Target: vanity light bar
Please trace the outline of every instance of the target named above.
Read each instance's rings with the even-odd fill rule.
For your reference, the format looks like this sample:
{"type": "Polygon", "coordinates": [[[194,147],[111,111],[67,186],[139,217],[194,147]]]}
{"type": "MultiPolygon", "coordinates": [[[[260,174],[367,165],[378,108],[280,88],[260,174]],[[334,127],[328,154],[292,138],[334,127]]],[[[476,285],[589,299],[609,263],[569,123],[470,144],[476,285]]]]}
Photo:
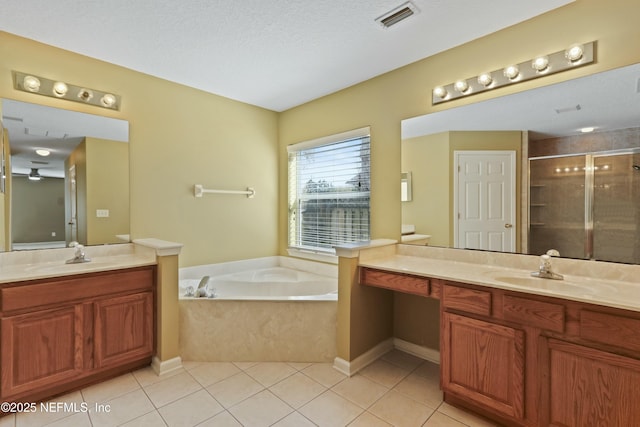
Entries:
{"type": "Polygon", "coordinates": [[[42,95],[50,97],[83,103],[104,108],[115,110],[119,110],[121,101],[121,97],[112,93],[102,91],[74,85],[61,81],[57,81],[34,75],[16,71],[13,71],[14,83],[14,89],[22,91],[42,95]]]}
{"type": "Polygon", "coordinates": [[[502,69],[483,73],[475,77],[459,80],[444,86],[438,86],[432,90],[432,105],[487,91],[500,87],[552,74],[586,65],[594,62],[595,41],[589,43],[572,45],[567,49],[550,54],[540,56],[524,62],[507,66],[502,69]]]}

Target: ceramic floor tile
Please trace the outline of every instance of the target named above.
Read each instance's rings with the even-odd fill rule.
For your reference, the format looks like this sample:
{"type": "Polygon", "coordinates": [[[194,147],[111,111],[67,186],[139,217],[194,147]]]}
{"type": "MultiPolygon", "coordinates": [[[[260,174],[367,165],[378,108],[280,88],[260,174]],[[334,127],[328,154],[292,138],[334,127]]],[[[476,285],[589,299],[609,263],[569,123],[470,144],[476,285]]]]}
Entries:
{"type": "Polygon", "coordinates": [[[207,388],[207,391],[221,404],[226,408],[229,408],[257,393],[265,389],[263,386],[248,375],[242,372],[233,376],[219,382],[218,382],[207,388]]]}
{"type": "Polygon", "coordinates": [[[107,410],[96,410],[93,406],[89,411],[92,427],[115,426],[123,424],[155,410],[153,405],[143,390],[140,389],[113,399],[105,403],[107,410]]]}
{"type": "Polygon", "coordinates": [[[434,379],[430,379],[422,376],[411,374],[404,379],[393,388],[395,390],[425,405],[435,409],[439,407],[443,400],[443,394],[440,389],[439,382],[434,379]]]}
{"type": "Polygon", "coordinates": [[[438,411],[456,420],[461,422],[467,426],[472,427],[496,427],[500,425],[492,422],[470,412],[452,406],[446,403],[442,403],[438,409],[438,411]]]}
{"type": "Polygon", "coordinates": [[[88,412],[80,412],[57,421],[46,425],[49,427],[67,427],[71,426],[76,427],[92,427],[92,424],[88,412]]]}
{"type": "Polygon", "coordinates": [[[305,369],[301,372],[328,388],[333,386],[348,377],[334,368],[333,365],[329,363],[315,363],[305,369]]]}
{"type": "Polygon", "coordinates": [[[122,425],[122,427],[166,427],[166,424],[157,410],[149,413],[137,418],[130,421],[122,425]]]}
{"type": "Polygon", "coordinates": [[[229,362],[212,362],[210,363],[204,363],[188,371],[202,386],[207,387],[217,382],[232,376],[242,371],[235,365],[229,362]]]}
{"type": "Polygon", "coordinates": [[[301,362],[288,362],[288,364],[298,371],[300,371],[310,366],[313,363],[301,362]]]}
{"type": "Polygon", "coordinates": [[[182,366],[184,369],[188,371],[206,362],[196,361],[182,361],[182,366]]]}
{"type": "Polygon", "coordinates": [[[169,427],[192,427],[225,410],[206,390],[201,390],[162,407],[157,410],[169,427]]]}
{"type": "MultiPolygon", "coordinates": [[[[82,394],[77,391],[50,400],[44,403],[46,406],[47,404],[56,405],[51,407],[54,410],[41,410],[41,404],[36,404],[36,411],[31,413],[23,412],[15,415],[15,424],[19,427],[39,427],[68,417],[74,414],[74,408],[82,409],[81,405],[83,401],[82,394]],[[67,404],[67,408],[57,405],[64,405],[67,404]]],[[[12,417],[6,417],[10,419],[12,417]]]]}
{"type": "Polygon", "coordinates": [[[412,374],[418,375],[429,378],[439,381],[440,375],[440,365],[429,361],[425,361],[412,372],[412,374]]]}
{"type": "Polygon", "coordinates": [[[392,388],[396,385],[409,374],[408,370],[399,367],[383,360],[377,360],[360,371],[359,373],[376,382],[388,388],[392,388]]]}
{"type": "Polygon", "coordinates": [[[268,388],[269,390],[294,408],[298,408],[307,403],[319,395],[328,389],[302,373],[297,373],[268,388]]]}
{"type": "Polygon", "coordinates": [[[133,375],[140,385],[143,387],[159,382],[168,378],[172,376],[180,374],[185,372],[185,369],[179,369],[173,370],[167,373],[160,376],[150,367],[146,367],[132,372],[133,375]]]}
{"type": "Polygon", "coordinates": [[[379,418],[368,412],[364,412],[364,413],[357,417],[353,422],[349,424],[349,427],[392,427],[392,425],[384,421],[379,418]]]}
{"type": "Polygon", "coordinates": [[[11,414],[0,417],[0,427],[14,427],[15,425],[15,414],[11,414]]]}
{"type": "Polygon", "coordinates": [[[114,398],[142,388],[140,385],[132,374],[128,373],[112,379],[88,387],[81,390],[84,401],[91,403],[103,403],[114,398]]]}
{"type": "Polygon", "coordinates": [[[436,411],[427,421],[422,427],[467,427],[466,425],[442,413],[436,411]]]}
{"type": "Polygon", "coordinates": [[[257,364],[259,362],[233,362],[238,368],[244,371],[245,370],[257,364]]]}
{"type": "Polygon", "coordinates": [[[298,412],[294,412],[287,416],[278,422],[273,425],[273,427],[315,427],[316,425],[298,412]]]}
{"type": "Polygon", "coordinates": [[[420,403],[398,392],[391,390],[367,410],[374,415],[395,426],[421,426],[431,415],[435,410],[420,403]]]}
{"type": "Polygon", "coordinates": [[[285,363],[275,362],[262,362],[264,363],[259,363],[245,370],[245,372],[257,381],[266,387],[269,387],[297,372],[294,368],[285,363]]]}
{"type": "Polygon", "coordinates": [[[386,361],[409,371],[412,371],[422,364],[424,360],[420,358],[396,349],[394,349],[382,356],[382,360],[386,361]]]}
{"type": "Polygon", "coordinates": [[[353,403],[333,392],[329,390],[299,409],[298,411],[307,418],[319,426],[335,427],[338,426],[345,426],[359,416],[364,410],[353,403]]]}
{"type": "Polygon", "coordinates": [[[228,410],[243,426],[259,427],[262,426],[269,426],[282,419],[294,411],[292,408],[268,390],[265,390],[255,395],[254,395],[228,410]]]}
{"type": "Polygon", "coordinates": [[[185,372],[168,378],[148,386],[144,387],[144,390],[152,401],[156,408],[163,406],[201,389],[202,387],[192,376],[185,372]]]}
{"type": "Polygon", "coordinates": [[[243,427],[229,412],[224,411],[196,426],[198,427],[243,427]]]}
{"type": "Polygon", "coordinates": [[[356,404],[364,409],[368,408],[376,401],[386,393],[389,389],[361,375],[357,374],[352,377],[346,379],[339,383],[331,389],[332,391],[356,404]]]}

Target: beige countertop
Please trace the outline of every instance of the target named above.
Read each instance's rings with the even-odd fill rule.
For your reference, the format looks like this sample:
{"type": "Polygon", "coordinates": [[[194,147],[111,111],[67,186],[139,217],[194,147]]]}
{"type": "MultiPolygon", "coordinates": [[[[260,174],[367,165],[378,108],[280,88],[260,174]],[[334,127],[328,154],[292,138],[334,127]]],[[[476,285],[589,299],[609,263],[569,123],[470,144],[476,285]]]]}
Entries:
{"type": "MultiPolygon", "coordinates": [[[[558,266],[555,271],[564,275],[564,280],[543,279],[530,276],[531,271],[535,270],[535,264],[529,269],[518,268],[490,263],[485,264],[474,262],[444,259],[389,252],[388,250],[361,258],[359,265],[383,270],[429,277],[483,286],[571,300],[636,311],[640,311],[640,284],[636,281],[615,280],[607,278],[597,278],[568,274],[564,274],[562,267],[558,266]]],[[[536,261],[536,257],[528,256],[529,260],[536,261]]],[[[561,260],[553,260],[560,264],[561,260]]]]}
{"type": "Polygon", "coordinates": [[[90,262],[75,264],[66,264],[66,260],[73,258],[75,250],[72,248],[18,252],[0,254],[0,284],[53,277],[67,276],[72,275],[130,268],[157,264],[155,250],[132,244],[122,244],[120,245],[85,247],[87,257],[91,259],[90,262]]]}

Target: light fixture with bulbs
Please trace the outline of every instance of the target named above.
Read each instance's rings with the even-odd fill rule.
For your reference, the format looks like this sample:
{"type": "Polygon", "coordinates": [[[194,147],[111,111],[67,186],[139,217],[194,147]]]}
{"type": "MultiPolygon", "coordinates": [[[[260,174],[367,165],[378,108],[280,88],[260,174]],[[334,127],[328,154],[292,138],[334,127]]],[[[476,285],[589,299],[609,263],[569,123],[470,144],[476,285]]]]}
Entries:
{"type": "Polygon", "coordinates": [[[589,64],[595,61],[595,41],[587,43],[570,45],[567,49],[550,54],[538,56],[523,62],[506,66],[502,69],[480,74],[476,77],[457,80],[453,83],[435,87],[432,91],[432,105],[437,104],[519,82],[533,79],[589,64]]]}
{"type": "Polygon", "coordinates": [[[88,104],[94,106],[115,110],[119,110],[121,102],[120,96],[109,92],[78,86],[58,80],[53,80],[31,74],[15,71],[13,71],[14,83],[14,89],[26,92],[88,104]]]}

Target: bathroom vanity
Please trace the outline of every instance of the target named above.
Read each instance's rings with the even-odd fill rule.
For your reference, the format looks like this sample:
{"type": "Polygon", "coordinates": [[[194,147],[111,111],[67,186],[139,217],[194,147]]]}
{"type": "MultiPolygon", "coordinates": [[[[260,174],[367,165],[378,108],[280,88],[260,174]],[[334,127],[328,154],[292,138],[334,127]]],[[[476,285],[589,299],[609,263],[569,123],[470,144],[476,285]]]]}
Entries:
{"type": "Polygon", "coordinates": [[[2,401],[34,402],[114,376],[135,368],[150,364],[155,347],[155,296],[156,270],[154,257],[124,256],[125,262],[112,263],[99,261],[73,266],[60,265],[56,262],[35,264],[31,267],[17,266],[4,268],[0,285],[0,368],[1,372],[0,397],[2,401]],[[20,279],[17,271],[23,271],[20,279]]]}
{"type": "Polygon", "coordinates": [[[424,259],[412,256],[392,255],[360,262],[360,285],[378,287],[440,300],[440,346],[441,384],[446,402],[473,410],[505,425],[534,426],[640,425],[640,388],[640,300],[640,286],[622,281],[584,279],[588,282],[583,287],[573,275],[568,282],[528,277],[527,271],[484,264],[424,259]]]}

